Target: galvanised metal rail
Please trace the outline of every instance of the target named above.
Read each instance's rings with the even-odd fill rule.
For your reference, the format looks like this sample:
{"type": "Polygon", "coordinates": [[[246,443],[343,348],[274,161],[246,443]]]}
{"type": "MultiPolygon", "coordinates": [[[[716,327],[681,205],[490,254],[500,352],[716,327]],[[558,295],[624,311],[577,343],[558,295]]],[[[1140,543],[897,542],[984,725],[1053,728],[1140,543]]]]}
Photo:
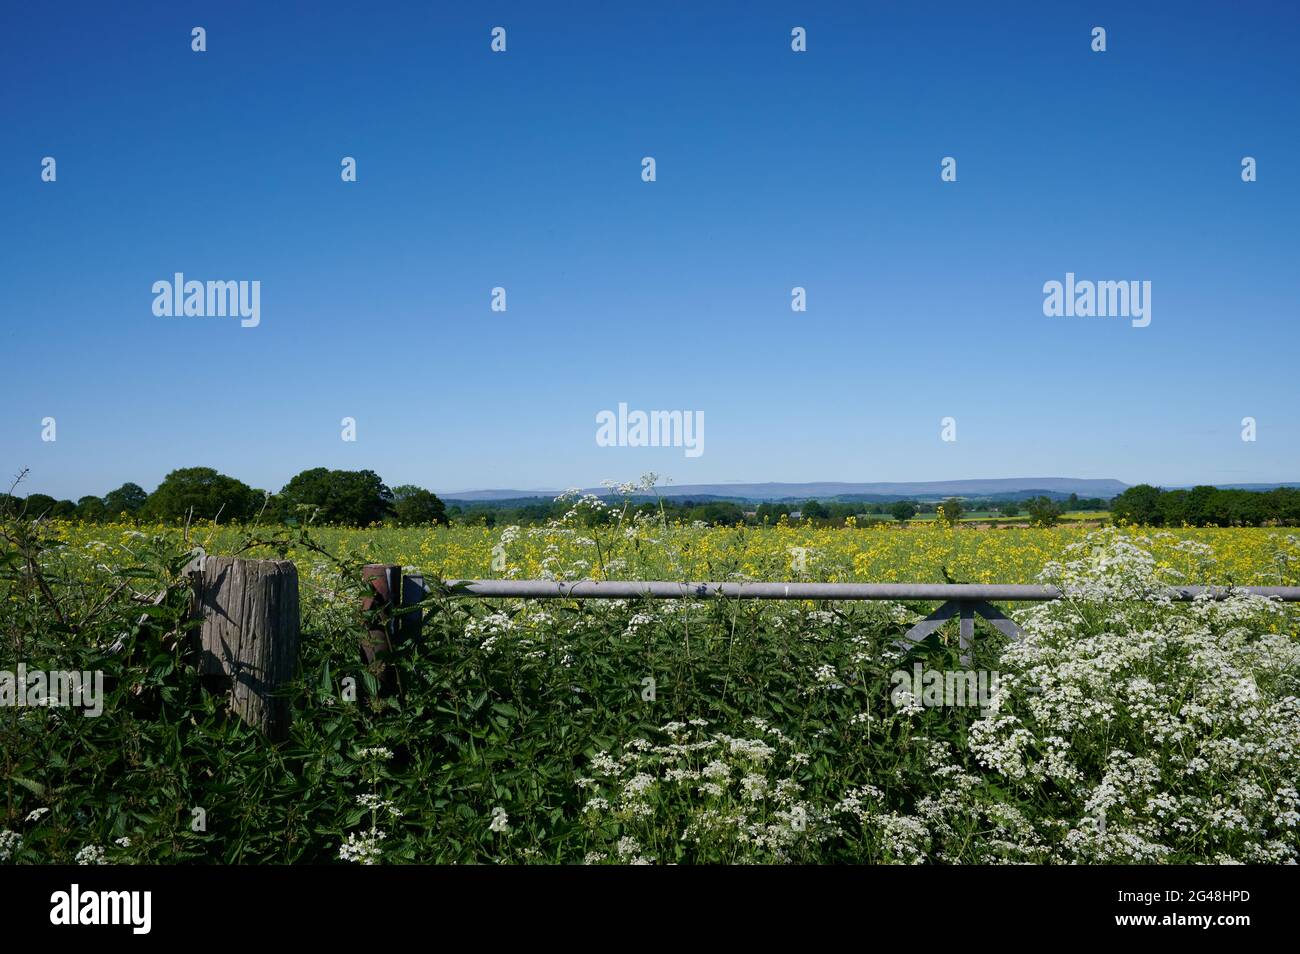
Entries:
{"type": "MultiPolygon", "coordinates": [[[[1019,626],[989,602],[1049,601],[1063,598],[1057,587],[1007,584],[908,584],[721,582],[490,580],[448,580],[445,585],[457,588],[453,595],[489,598],[676,599],[725,598],[783,600],[941,600],[941,606],[914,626],[895,644],[904,649],[919,643],[953,617],[959,618],[959,641],[963,664],[969,664],[969,649],[974,637],[974,616],[979,615],[1002,634],[1017,640],[1022,635],[1019,626]]],[[[1300,587],[1258,586],[1240,588],[1188,586],[1169,588],[1161,594],[1175,601],[1189,601],[1207,594],[1214,599],[1223,599],[1232,593],[1244,593],[1300,603],[1300,587]]]]}
{"type": "MultiPolygon", "coordinates": [[[[446,586],[464,587],[457,595],[510,598],[671,599],[708,598],[825,600],[873,600],[1046,601],[1062,598],[1058,587],[1010,584],[813,583],[621,581],[490,580],[447,580],[446,586]]],[[[1189,601],[1209,591],[1216,599],[1226,598],[1232,592],[1272,597],[1291,602],[1300,602],[1300,587],[1262,586],[1236,588],[1189,586],[1169,589],[1166,593],[1174,600],[1189,601]]]]}

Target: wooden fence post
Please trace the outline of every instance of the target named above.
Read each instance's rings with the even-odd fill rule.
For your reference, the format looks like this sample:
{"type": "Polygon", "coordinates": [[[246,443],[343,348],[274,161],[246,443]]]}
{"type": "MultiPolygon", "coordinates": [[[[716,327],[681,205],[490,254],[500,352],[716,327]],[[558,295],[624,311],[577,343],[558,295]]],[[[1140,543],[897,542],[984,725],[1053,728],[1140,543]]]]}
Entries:
{"type": "Polygon", "coordinates": [[[246,722],[278,740],[287,737],[290,709],[288,700],[275,694],[296,674],[300,633],[298,574],[293,562],[281,560],[256,560],[207,556],[193,575],[197,611],[201,618],[198,634],[201,673],[216,678],[227,692],[230,707],[246,722]]]}

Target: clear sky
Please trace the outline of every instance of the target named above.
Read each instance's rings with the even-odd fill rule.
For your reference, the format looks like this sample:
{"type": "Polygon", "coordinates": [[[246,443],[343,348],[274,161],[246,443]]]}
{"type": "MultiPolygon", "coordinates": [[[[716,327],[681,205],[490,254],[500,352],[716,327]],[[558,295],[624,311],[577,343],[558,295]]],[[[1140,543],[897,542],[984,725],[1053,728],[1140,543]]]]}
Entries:
{"type": "Polygon", "coordinates": [[[272,491],[304,467],[372,468],[388,481],[438,489],[584,487],[653,470],[678,482],[933,479],[1055,475],[1170,484],[1300,480],[1300,229],[1300,10],[1295,3],[517,3],[96,3],[4,4],[0,15],[0,463],[6,474],[31,467],[27,490],[74,498],[134,481],[150,490],[172,468],[206,464],[272,491]],[[190,279],[261,281],[260,325],[243,329],[236,318],[156,317],[152,284],[180,272],[190,279]],[[619,406],[704,412],[704,451],[597,446],[596,413],[619,406]],[[1044,282],[1078,279],[1151,281],[1151,322],[1043,315],[1044,282]],[[341,181],[341,157],[356,157],[358,181],[341,181]],[[807,288],[807,312],[791,311],[791,287],[807,288]],[[957,159],[957,182],[940,181],[942,157],[957,159]],[[793,27],[807,28],[807,53],[790,50],[793,27]],[[1256,157],[1258,182],[1242,182],[1242,157],[1256,157]],[[507,52],[490,51],[492,27],[506,28],[507,52]],[[192,27],[207,29],[207,52],[191,51],[192,27]],[[955,417],[957,441],[941,441],[941,418],[955,417]],[[1091,51],[1093,26],[1107,29],[1105,53],[1091,51]],[[490,310],[494,286],[507,289],[506,312],[490,310]],[[657,181],[642,182],[642,157],[655,157],[657,181]],[[341,440],[341,418],[356,418],[356,441],[341,440]],[[41,181],[44,156],[56,158],[57,181],[41,181]],[[1257,419],[1257,441],[1240,439],[1245,416],[1257,419]],[[56,441],[41,440],[45,417],[56,419],[56,441]]]}

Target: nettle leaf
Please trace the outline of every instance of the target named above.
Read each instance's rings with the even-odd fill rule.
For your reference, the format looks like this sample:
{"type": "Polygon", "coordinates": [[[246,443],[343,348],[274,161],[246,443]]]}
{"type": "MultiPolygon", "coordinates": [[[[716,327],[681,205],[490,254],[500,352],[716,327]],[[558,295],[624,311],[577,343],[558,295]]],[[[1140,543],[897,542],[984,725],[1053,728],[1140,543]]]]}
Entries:
{"type": "Polygon", "coordinates": [[[41,798],[45,797],[47,789],[43,784],[17,775],[10,775],[12,781],[41,798]]]}

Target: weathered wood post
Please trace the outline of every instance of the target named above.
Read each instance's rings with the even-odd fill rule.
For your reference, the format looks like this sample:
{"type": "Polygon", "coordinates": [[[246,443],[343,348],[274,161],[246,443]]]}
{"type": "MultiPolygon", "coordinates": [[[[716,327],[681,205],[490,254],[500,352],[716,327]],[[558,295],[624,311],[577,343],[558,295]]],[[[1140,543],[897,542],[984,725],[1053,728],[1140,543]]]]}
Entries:
{"type": "Polygon", "coordinates": [[[300,634],[298,575],[294,563],[283,560],[257,560],[207,556],[193,573],[197,612],[202,619],[197,635],[201,673],[216,678],[227,693],[231,710],[276,741],[288,735],[289,701],[276,693],[296,674],[300,634]]]}

